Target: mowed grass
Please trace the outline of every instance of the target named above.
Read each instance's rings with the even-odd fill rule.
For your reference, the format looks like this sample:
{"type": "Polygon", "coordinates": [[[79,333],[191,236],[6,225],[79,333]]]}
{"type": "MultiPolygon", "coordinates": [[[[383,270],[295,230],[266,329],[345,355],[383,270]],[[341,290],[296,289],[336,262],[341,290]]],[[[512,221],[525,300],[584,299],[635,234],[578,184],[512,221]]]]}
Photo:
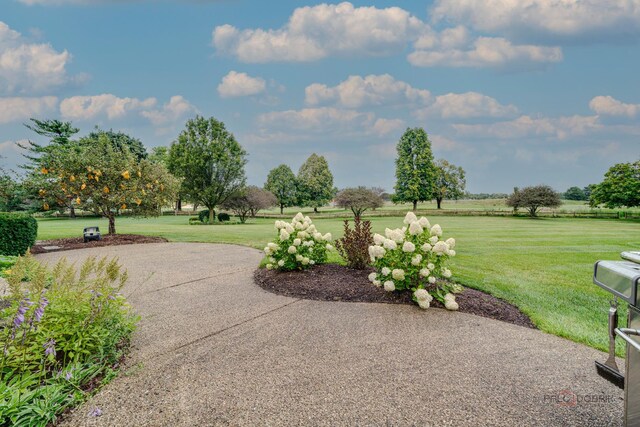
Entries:
{"type": "MultiPolygon", "coordinates": [[[[432,223],[439,223],[444,229],[445,237],[455,237],[457,256],[452,259],[452,270],[457,281],[467,286],[482,290],[513,303],[526,313],[541,330],[603,350],[607,350],[607,311],[611,295],[592,284],[593,263],[600,259],[619,259],[619,253],[624,250],[640,250],[640,223],[631,221],[558,218],[533,219],[508,217],[456,217],[438,216],[431,219],[432,223]]],[[[255,219],[244,225],[189,225],[187,216],[166,216],[149,219],[117,218],[117,232],[162,236],[176,242],[203,242],[240,244],[261,249],[276,236],[272,219],[255,219]]],[[[39,239],[80,236],[83,226],[98,225],[106,231],[106,221],[92,218],[73,219],[43,219],[39,221],[39,239]]],[[[314,219],[319,231],[332,233],[335,238],[342,235],[342,219],[314,219]]],[[[382,233],[386,227],[395,228],[402,225],[402,217],[371,218],[374,231],[382,233]]],[[[341,262],[339,256],[334,253],[330,261],[341,262]]],[[[618,354],[624,354],[623,344],[619,341],[618,354]]],[[[627,319],[625,310],[620,319],[627,319]]]]}

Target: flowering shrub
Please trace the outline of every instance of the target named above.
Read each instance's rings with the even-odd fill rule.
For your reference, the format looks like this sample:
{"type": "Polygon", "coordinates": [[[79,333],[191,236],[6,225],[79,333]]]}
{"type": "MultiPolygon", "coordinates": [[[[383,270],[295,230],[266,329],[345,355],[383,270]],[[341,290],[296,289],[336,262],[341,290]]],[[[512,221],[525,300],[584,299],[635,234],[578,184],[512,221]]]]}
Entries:
{"type": "Polygon", "coordinates": [[[137,319],[132,313],[120,291],[128,277],[115,260],[88,258],[77,272],[74,266],[62,260],[51,271],[28,255],[16,262],[7,277],[10,293],[0,313],[0,402],[0,425],[44,426],[54,422],[57,414],[68,407],[85,400],[91,391],[84,392],[88,385],[107,381],[114,376],[119,361],[126,349],[137,319]]]}
{"type": "Polygon", "coordinates": [[[455,256],[455,241],[452,237],[446,240],[441,240],[442,228],[437,224],[432,226],[425,217],[418,219],[413,212],[408,212],[404,220],[405,227],[397,229],[385,229],[385,235],[374,234],[374,245],[369,247],[369,253],[373,266],[378,270],[369,275],[369,280],[376,286],[383,286],[387,292],[408,290],[413,293],[413,299],[421,308],[426,309],[434,298],[444,304],[448,310],[458,310],[458,305],[453,294],[462,292],[462,286],[437,279],[447,279],[451,277],[452,273],[445,265],[448,258],[455,256]]]}
{"type": "Polygon", "coordinates": [[[316,264],[325,263],[327,256],[326,251],[334,248],[329,242],[333,239],[330,233],[322,234],[318,231],[310,218],[298,213],[293,219],[291,223],[284,221],[275,221],[275,227],[278,232],[278,236],[275,242],[271,242],[263,249],[268,258],[267,269],[277,269],[285,271],[306,269],[316,264]]]}

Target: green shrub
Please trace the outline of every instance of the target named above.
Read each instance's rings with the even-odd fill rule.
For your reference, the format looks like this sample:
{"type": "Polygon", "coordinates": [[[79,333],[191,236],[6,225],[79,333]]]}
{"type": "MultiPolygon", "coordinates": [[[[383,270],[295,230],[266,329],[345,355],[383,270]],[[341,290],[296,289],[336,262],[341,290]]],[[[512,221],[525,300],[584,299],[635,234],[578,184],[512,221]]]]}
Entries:
{"type": "Polygon", "coordinates": [[[188,221],[189,225],[196,225],[201,224],[201,221],[199,217],[189,217],[188,221]]]}
{"type": "Polygon", "coordinates": [[[51,271],[29,255],[18,259],[7,279],[10,288],[9,307],[0,311],[0,324],[5,326],[0,331],[0,345],[4,351],[0,354],[0,425],[44,426],[55,421],[57,414],[87,399],[97,383],[105,383],[115,376],[120,359],[126,351],[137,320],[120,292],[127,279],[127,271],[122,271],[116,260],[88,258],[78,270],[62,259],[51,271]]]}
{"type": "Polygon", "coordinates": [[[208,223],[209,219],[209,211],[210,210],[206,209],[204,210],[203,210],[198,213],[198,217],[201,223],[208,223]]]}
{"type": "Polygon", "coordinates": [[[37,234],[37,222],[31,215],[16,213],[0,213],[0,255],[23,255],[35,243],[37,234]]]}
{"type": "Polygon", "coordinates": [[[229,214],[224,212],[220,212],[217,216],[219,222],[231,221],[230,220],[230,216],[229,214]]]}

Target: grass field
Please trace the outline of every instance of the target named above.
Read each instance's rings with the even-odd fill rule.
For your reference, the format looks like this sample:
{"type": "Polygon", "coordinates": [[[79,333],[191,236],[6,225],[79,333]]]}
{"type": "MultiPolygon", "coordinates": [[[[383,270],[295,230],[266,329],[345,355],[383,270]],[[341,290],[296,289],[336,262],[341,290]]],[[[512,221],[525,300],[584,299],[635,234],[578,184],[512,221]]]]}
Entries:
{"type": "MultiPolygon", "coordinates": [[[[601,349],[607,350],[607,315],[609,294],[592,284],[592,271],[594,262],[600,259],[619,259],[620,251],[640,248],[640,223],[631,221],[556,218],[534,219],[507,217],[454,217],[440,216],[431,220],[442,225],[446,237],[456,237],[458,256],[451,261],[455,279],[464,285],[482,290],[513,303],[526,313],[541,330],[601,349]]],[[[250,246],[261,249],[275,234],[272,219],[255,219],[246,224],[204,226],[188,225],[186,216],[166,216],[149,219],[118,218],[116,224],[118,232],[163,236],[172,241],[195,242],[232,243],[250,246]]],[[[106,230],[106,221],[90,218],[73,219],[40,219],[38,239],[79,236],[84,226],[98,224],[106,230]]],[[[333,232],[334,238],[341,236],[342,220],[319,218],[314,221],[321,232],[333,232]]],[[[374,232],[382,232],[387,227],[394,228],[401,225],[402,218],[396,217],[372,218],[374,232]]],[[[339,257],[334,253],[331,261],[340,262],[339,257]]],[[[623,354],[623,345],[619,342],[619,354],[623,354]]]]}

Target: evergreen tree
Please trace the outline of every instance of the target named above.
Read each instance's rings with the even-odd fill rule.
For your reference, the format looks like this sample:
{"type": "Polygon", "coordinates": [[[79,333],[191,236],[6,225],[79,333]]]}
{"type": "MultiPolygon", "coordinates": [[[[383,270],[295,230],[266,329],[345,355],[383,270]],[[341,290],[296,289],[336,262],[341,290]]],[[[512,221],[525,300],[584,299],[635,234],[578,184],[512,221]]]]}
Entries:
{"type": "Polygon", "coordinates": [[[415,212],[418,202],[427,201],[433,199],[435,194],[435,183],[437,174],[430,143],[427,133],[421,128],[414,128],[405,130],[397,146],[398,157],[396,161],[396,180],[394,202],[411,202],[415,212]]]}
{"type": "Polygon", "coordinates": [[[314,207],[314,212],[318,213],[318,208],[328,203],[335,195],[336,191],[333,185],[333,176],[330,171],[326,159],[322,156],[313,153],[305,162],[301,167],[298,173],[298,205],[303,206],[314,207]]]}

